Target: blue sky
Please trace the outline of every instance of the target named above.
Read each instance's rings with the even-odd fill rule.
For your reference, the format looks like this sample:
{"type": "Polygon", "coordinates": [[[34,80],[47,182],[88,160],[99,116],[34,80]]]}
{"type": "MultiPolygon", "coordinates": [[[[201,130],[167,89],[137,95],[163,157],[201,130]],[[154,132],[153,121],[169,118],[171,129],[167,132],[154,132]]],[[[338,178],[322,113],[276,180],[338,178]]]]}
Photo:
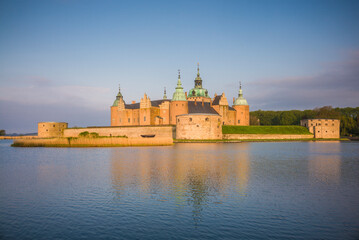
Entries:
{"type": "Polygon", "coordinates": [[[29,1],[3,0],[0,4],[0,128],[10,132],[35,132],[39,121],[65,121],[74,126],[109,125],[110,108],[120,85],[126,102],[139,101],[145,92],[152,99],[162,99],[163,87],[167,87],[167,96],[171,97],[177,82],[177,69],[181,69],[182,82],[186,91],[193,87],[197,62],[199,62],[203,85],[211,96],[224,92],[229,100],[237,95],[238,82],[242,81],[244,93],[252,110],[262,109],[269,110],[308,109],[328,105],[336,107],[359,106],[359,6],[359,1],[321,1],[317,0],[305,1],[252,1],[81,1],[63,0],[29,1]]]}

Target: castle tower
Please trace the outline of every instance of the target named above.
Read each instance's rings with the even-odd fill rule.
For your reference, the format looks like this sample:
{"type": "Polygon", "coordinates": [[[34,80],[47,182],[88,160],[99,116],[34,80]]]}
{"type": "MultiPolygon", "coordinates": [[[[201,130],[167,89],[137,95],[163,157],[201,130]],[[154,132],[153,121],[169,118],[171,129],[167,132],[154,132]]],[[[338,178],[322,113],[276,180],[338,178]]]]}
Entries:
{"type": "Polygon", "coordinates": [[[124,110],[125,108],[125,101],[123,100],[123,96],[121,92],[120,86],[119,85],[119,90],[115,100],[112,106],[111,107],[111,126],[119,126],[121,125],[120,121],[120,117],[119,112],[124,110]]]}
{"type": "Polygon", "coordinates": [[[188,104],[186,96],[183,90],[183,89],[180,76],[180,70],[178,70],[178,78],[176,90],[173,95],[171,103],[170,114],[170,124],[176,125],[176,116],[179,115],[184,114],[188,114],[188,104]]]}
{"type": "Polygon", "coordinates": [[[195,85],[189,92],[188,97],[188,101],[199,101],[210,102],[211,100],[211,99],[208,94],[208,90],[203,88],[202,85],[202,78],[200,77],[199,68],[199,62],[197,65],[197,76],[194,81],[195,85]]]}
{"type": "Polygon", "coordinates": [[[243,97],[243,93],[241,84],[240,82],[240,86],[238,95],[237,99],[234,102],[233,108],[236,110],[236,120],[235,125],[248,126],[249,126],[249,106],[246,99],[243,97]]]}

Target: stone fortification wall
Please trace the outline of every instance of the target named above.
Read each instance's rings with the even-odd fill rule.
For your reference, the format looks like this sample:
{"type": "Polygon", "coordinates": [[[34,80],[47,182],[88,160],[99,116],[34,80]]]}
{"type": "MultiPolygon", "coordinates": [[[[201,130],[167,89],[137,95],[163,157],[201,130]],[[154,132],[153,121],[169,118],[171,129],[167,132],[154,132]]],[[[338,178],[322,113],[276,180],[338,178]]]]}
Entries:
{"type": "Polygon", "coordinates": [[[244,139],[256,139],[260,140],[265,139],[307,139],[315,137],[312,135],[304,134],[306,135],[288,134],[223,134],[223,139],[235,139],[239,140],[244,139]]]}
{"type": "Polygon", "coordinates": [[[222,121],[220,115],[210,114],[187,114],[183,115],[177,116],[176,134],[176,139],[222,139],[222,121]]]}
{"type": "Polygon", "coordinates": [[[334,119],[304,119],[306,120],[301,120],[301,126],[307,127],[309,131],[309,132],[313,133],[315,138],[340,138],[340,120],[334,119]]]}
{"type": "Polygon", "coordinates": [[[64,137],[78,137],[79,134],[86,131],[91,132],[95,132],[99,134],[99,136],[123,136],[125,135],[130,138],[139,138],[143,135],[150,135],[154,134],[156,138],[174,138],[175,134],[175,126],[128,126],[126,127],[98,127],[76,128],[69,128],[64,130],[64,137]]]}
{"type": "Polygon", "coordinates": [[[59,137],[63,135],[63,131],[68,127],[68,123],[64,122],[39,122],[38,125],[38,137],[44,138],[53,137],[59,137]]]}

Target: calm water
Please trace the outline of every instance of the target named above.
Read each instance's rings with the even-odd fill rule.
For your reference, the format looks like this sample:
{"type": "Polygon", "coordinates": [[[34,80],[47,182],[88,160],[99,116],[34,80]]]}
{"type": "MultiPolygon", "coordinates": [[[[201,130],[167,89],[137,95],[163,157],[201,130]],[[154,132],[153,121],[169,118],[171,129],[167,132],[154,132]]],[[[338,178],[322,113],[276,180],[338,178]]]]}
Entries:
{"type": "Polygon", "coordinates": [[[316,142],[213,144],[179,144],[169,147],[113,148],[10,148],[11,141],[2,140],[0,144],[0,239],[166,239],[170,238],[179,239],[209,238],[224,239],[267,239],[271,238],[286,239],[359,239],[359,142],[316,142]]]}

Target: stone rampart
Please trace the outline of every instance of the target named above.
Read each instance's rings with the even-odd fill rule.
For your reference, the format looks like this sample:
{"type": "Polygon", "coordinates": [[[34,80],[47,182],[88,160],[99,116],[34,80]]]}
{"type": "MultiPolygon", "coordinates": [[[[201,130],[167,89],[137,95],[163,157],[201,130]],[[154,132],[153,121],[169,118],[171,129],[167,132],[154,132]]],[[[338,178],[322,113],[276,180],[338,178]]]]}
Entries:
{"type": "Polygon", "coordinates": [[[38,125],[38,137],[44,138],[55,137],[59,137],[63,135],[63,131],[68,127],[68,123],[64,122],[39,122],[38,125]]]}
{"type": "Polygon", "coordinates": [[[187,114],[183,115],[177,116],[176,134],[176,139],[222,139],[222,125],[221,116],[214,114],[187,114]]]}
{"type": "Polygon", "coordinates": [[[76,128],[69,128],[64,130],[64,137],[78,137],[79,134],[86,131],[91,132],[95,132],[99,134],[99,136],[126,136],[130,138],[139,138],[143,135],[155,135],[155,138],[175,138],[175,126],[134,126],[120,127],[114,126],[112,127],[98,127],[76,128]]]}
{"type": "Polygon", "coordinates": [[[223,139],[235,139],[239,140],[250,139],[257,139],[259,140],[266,139],[309,139],[314,137],[314,135],[310,134],[298,135],[300,134],[223,134],[223,139]]]}

